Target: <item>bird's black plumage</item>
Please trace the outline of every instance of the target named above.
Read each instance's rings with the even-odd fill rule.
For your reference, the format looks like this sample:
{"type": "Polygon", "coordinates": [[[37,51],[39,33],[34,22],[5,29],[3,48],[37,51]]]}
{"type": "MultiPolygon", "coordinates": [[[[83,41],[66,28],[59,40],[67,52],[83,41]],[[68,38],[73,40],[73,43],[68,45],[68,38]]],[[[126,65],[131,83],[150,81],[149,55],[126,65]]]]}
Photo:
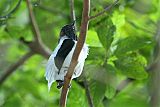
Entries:
{"type": "Polygon", "coordinates": [[[62,44],[56,55],[55,59],[54,57],[56,67],[59,69],[59,72],[61,68],[66,57],[72,49],[75,43],[72,39],[65,39],[62,44]]]}
{"type": "Polygon", "coordinates": [[[72,39],[77,41],[77,36],[75,32],[75,30],[74,21],[72,24],[68,24],[62,27],[60,35],[60,38],[64,36],[66,36],[72,39]]]}

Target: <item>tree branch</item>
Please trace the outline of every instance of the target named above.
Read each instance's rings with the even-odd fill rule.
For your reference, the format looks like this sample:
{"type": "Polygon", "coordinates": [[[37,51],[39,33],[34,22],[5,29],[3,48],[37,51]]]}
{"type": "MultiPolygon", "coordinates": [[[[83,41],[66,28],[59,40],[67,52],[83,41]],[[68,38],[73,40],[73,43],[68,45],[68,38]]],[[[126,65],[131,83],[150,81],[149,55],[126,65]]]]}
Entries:
{"type": "Polygon", "coordinates": [[[31,50],[37,53],[42,55],[43,56],[47,58],[50,56],[51,52],[43,43],[41,39],[41,36],[40,31],[36,22],[32,7],[30,0],[26,0],[27,5],[29,13],[29,15],[32,27],[32,30],[34,34],[34,39],[36,40],[32,42],[29,46],[31,50]]]}
{"type": "Polygon", "coordinates": [[[127,86],[128,86],[128,84],[132,82],[133,80],[134,82],[134,79],[128,78],[122,81],[121,82],[117,87],[115,96],[120,92],[127,86]]]}
{"type": "Polygon", "coordinates": [[[41,55],[47,59],[48,59],[51,54],[51,49],[50,51],[47,47],[46,49],[46,46],[42,46],[45,44],[34,41],[29,42],[27,41],[22,37],[21,36],[20,41],[29,47],[32,52],[36,53],[41,55]]]}
{"type": "Polygon", "coordinates": [[[83,82],[86,93],[89,105],[91,106],[89,107],[94,107],[93,101],[91,96],[90,93],[90,92],[87,79],[86,80],[85,74],[82,76],[84,76],[83,80],[84,78],[83,82]]]}
{"type": "Polygon", "coordinates": [[[70,16],[72,21],[75,21],[76,20],[74,7],[74,0],[70,0],[70,9],[71,7],[70,12],[70,16]]]}
{"type": "Polygon", "coordinates": [[[75,12],[74,5],[74,0],[70,0],[70,16],[72,21],[75,21],[75,31],[77,31],[76,20],[75,12]]]}
{"type": "Polygon", "coordinates": [[[155,35],[155,39],[156,43],[154,51],[154,57],[151,65],[149,69],[149,70],[153,72],[149,72],[151,73],[151,84],[150,88],[151,86],[150,95],[151,96],[150,105],[152,107],[159,107],[160,105],[160,101],[159,103],[160,99],[160,86],[158,82],[160,81],[160,21],[159,19],[157,26],[157,34],[155,35]]]}
{"type": "Polygon", "coordinates": [[[30,51],[30,52],[27,53],[14,64],[9,67],[0,78],[0,86],[7,78],[8,77],[20,66],[27,60],[32,56],[34,55],[34,53],[30,51]]]}
{"type": "MultiPolygon", "coordinates": [[[[84,79],[83,77],[84,81],[83,82],[85,90],[86,90],[86,94],[88,101],[88,105],[89,103],[90,107],[94,107],[92,99],[90,93],[87,81],[84,73],[83,74],[84,79]]],[[[70,16],[72,21],[75,21],[75,29],[77,32],[76,19],[74,6],[74,0],[70,0],[70,16]]]]}
{"type": "Polygon", "coordinates": [[[62,107],[66,107],[66,101],[68,93],[68,88],[71,81],[72,76],[76,65],[77,65],[78,62],[77,61],[80,53],[82,49],[85,42],[86,37],[86,33],[88,29],[89,18],[90,8],[90,0],[83,0],[83,7],[82,20],[81,25],[80,34],[75,50],[73,54],[71,62],[67,73],[64,79],[64,87],[63,85],[60,101],[60,106],[62,107]]]}
{"type": "Polygon", "coordinates": [[[40,42],[41,42],[41,39],[40,36],[41,38],[40,31],[36,22],[35,17],[33,13],[32,5],[31,4],[30,0],[26,0],[27,5],[29,13],[29,17],[31,22],[32,28],[34,35],[35,41],[40,42]]]}
{"type": "Polygon", "coordinates": [[[91,20],[97,17],[102,15],[106,12],[112,9],[119,1],[120,0],[115,0],[115,2],[107,7],[102,11],[93,16],[90,16],[89,20],[91,20]]]}

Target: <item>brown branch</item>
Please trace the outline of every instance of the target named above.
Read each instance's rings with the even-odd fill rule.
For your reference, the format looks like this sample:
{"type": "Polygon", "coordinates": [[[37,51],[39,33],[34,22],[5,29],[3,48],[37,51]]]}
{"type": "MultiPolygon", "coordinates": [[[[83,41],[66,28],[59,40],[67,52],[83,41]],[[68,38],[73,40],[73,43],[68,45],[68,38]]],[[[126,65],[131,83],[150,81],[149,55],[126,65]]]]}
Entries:
{"type": "Polygon", "coordinates": [[[83,82],[86,93],[89,105],[91,106],[89,107],[94,107],[93,101],[91,96],[90,93],[90,92],[87,79],[86,80],[85,74],[82,76],[84,76],[83,80],[84,78],[83,82]]]}
{"type": "Polygon", "coordinates": [[[67,73],[64,79],[64,83],[65,83],[62,89],[60,101],[60,106],[62,107],[66,107],[66,101],[68,93],[68,89],[70,82],[71,84],[71,79],[76,65],[77,65],[78,62],[77,61],[80,53],[85,42],[86,37],[86,33],[88,29],[89,18],[90,8],[90,0],[83,0],[83,7],[82,20],[81,25],[80,34],[75,50],[73,54],[71,62],[67,73]]]}
{"type": "Polygon", "coordinates": [[[70,9],[71,7],[70,12],[70,16],[72,21],[75,21],[76,20],[74,7],[74,0],[70,0],[70,9]]]}
{"type": "Polygon", "coordinates": [[[70,0],[70,16],[72,21],[75,21],[75,31],[77,31],[76,20],[75,12],[74,5],[74,0],[70,0]]]}
{"type": "Polygon", "coordinates": [[[40,31],[36,22],[35,17],[33,13],[33,10],[30,0],[26,0],[27,5],[29,13],[29,17],[31,22],[32,28],[34,35],[35,41],[40,42],[41,42],[41,38],[40,31]]]}
{"type": "Polygon", "coordinates": [[[32,56],[34,55],[34,53],[30,51],[30,52],[27,53],[14,64],[9,67],[0,78],[0,86],[7,78],[8,77],[20,66],[27,60],[32,56]]]}
{"type": "Polygon", "coordinates": [[[120,0],[115,0],[115,2],[107,7],[102,11],[93,16],[90,16],[89,20],[91,20],[97,17],[102,15],[106,12],[112,9],[119,1],[120,0]]]}
{"type": "Polygon", "coordinates": [[[35,41],[32,42],[29,46],[31,50],[37,53],[42,55],[43,56],[47,58],[50,56],[51,52],[43,43],[41,39],[41,36],[39,28],[35,19],[35,18],[32,7],[30,0],[26,0],[27,5],[29,13],[29,15],[32,27],[32,30],[34,34],[35,41]]]}
{"type": "Polygon", "coordinates": [[[22,37],[21,36],[20,41],[29,47],[32,52],[39,54],[47,59],[48,59],[51,54],[51,52],[48,48],[47,49],[45,45],[44,47],[44,45],[41,41],[41,43],[34,41],[29,42],[27,41],[22,37]]]}
{"type": "MultiPolygon", "coordinates": [[[[132,82],[134,81],[134,79],[128,78],[120,82],[116,89],[116,92],[114,96],[112,97],[115,97],[124,89],[132,82]]],[[[110,98],[109,100],[106,96],[105,98],[104,96],[103,101],[106,103],[104,104],[108,104],[110,100],[110,98]]]]}
{"type": "MultiPolygon", "coordinates": [[[[83,80],[84,87],[86,91],[86,95],[88,100],[88,105],[89,103],[90,107],[94,107],[92,98],[91,97],[90,92],[86,78],[84,73],[83,72],[84,82],[83,80]]],[[[70,0],[70,12],[71,20],[74,21],[75,21],[75,30],[77,31],[76,23],[76,19],[74,5],[74,0],[70,0]]]]}
{"type": "Polygon", "coordinates": [[[153,56],[154,57],[151,65],[149,69],[149,70],[153,72],[149,72],[151,73],[151,84],[150,88],[151,86],[150,94],[151,98],[150,103],[151,107],[159,107],[160,105],[160,101],[159,103],[160,99],[160,86],[158,82],[160,81],[160,21],[158,21],[157,28],[157,34],[155,35],[155,39],[156,43],[153,56]]]}
{"type": "Polygon", "coordinates": [[[121,82],[117,87],[115,96],[120,92],[126,87],[128,86],[128,84],[132,82],[133,80],[134,82],[134,79],[128,78],[122,81],[121,82]]]}

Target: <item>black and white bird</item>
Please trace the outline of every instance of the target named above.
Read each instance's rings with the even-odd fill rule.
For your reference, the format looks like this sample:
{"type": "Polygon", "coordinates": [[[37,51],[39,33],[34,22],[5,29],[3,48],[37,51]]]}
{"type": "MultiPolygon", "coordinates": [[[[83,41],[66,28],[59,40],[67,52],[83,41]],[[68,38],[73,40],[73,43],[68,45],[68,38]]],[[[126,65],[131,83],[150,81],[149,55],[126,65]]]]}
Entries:
{"type": "MultiPolygon", "coordinates": [[[[59,41],[57,46],[51,55],[49,59],[46,67],[46,71],[45,75],[46,79],[48,82],[48,88],[50,91],[50,88],[53,82],[57,81],[58,84],[57,87],[58,88],[60,89],[63,85],[64,83],[64,77],[66,74],[68,70],[72,57],[74,51],[77,43],[77,37],[75,33],[75,28],[74,23],[66,25],[61,29],[59,41]]],[[[72,77],[72,79],[80,76],[82,72],[85,60],[87,58],[88,52],[88,45],[86,44],[85,43],[82,49],[78,59],[78,63],[75,68],[74,73],[72,77]]]]}

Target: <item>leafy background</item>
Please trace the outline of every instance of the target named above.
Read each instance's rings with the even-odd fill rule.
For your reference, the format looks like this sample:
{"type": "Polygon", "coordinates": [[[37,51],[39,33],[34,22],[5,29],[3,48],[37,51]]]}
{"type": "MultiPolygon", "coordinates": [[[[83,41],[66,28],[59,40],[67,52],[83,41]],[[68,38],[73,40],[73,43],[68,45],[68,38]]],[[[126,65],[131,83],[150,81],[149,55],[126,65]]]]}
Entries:
{"type": "MultiPolygon", "coordinates": [[[[150,75],[147,73],[146,68],[152,61],[153,51],[155,43],[154,39],[157,29],[157,22],[160,16],[160,0],[120,0],[118,4],[111,10],[103,15],[96,18],[90,21],[89,29],[87,35],[86,43],[89,44],[90,52],[85,64],[83,73],[86,77],[93,102],[95,107],[149,107],[149,92],[148,83],[150,75]],[[118,91],[120,86],[123,81],[127,80],[127,78],[131,81],[123,88],[118,91]]],[[[52,87],[49,93],[47,87],[47,82],[44,77],[45,67],[47,61],[42,55],[35,54],[22,65],[10,76],[7,79],[0,87],[0,107],[59,107],[60,92],[62,92],[56,88],[56,82],[52,87]]],[[[29,50],[29,48],[19,40],[22,36],[28,41],[33,41],[33,33],[29,22],[28,13],[25,0],[24,0],[16,11],[11,15],[13,16],[2,23],[2,18],[0,22],[0,76],[13,64],[29,50]]],[[[35,0],[31,0],[33,5],[33,9],[36,20],[40,29],[41,37],[45,45],[52,50],[56,47],[60,30],[62,26],[71,22],[70,17],[70,13],[69,0],[42,0],[38,6],[34,5],[37,1],[35,0]]],[[[71,82],[73,83],[69,93],[67,105],[69,107],[89,107],[83,83],[84,79],[82,75],[81,77],[71,82]]],[[[107,6],[113,3],[113,0],[91,0],[91,17],[107,6]]],[[[19,0],[0,0],[0,16],[3,16],[10,12],[15,6],[19,0]]],[[[83,3],[82,0],[75,0],[75,9],[77,20],[77,28],[79,29],[83,3]]],[[[78,29],[77,35],[79,33],[78,29]]]]}

